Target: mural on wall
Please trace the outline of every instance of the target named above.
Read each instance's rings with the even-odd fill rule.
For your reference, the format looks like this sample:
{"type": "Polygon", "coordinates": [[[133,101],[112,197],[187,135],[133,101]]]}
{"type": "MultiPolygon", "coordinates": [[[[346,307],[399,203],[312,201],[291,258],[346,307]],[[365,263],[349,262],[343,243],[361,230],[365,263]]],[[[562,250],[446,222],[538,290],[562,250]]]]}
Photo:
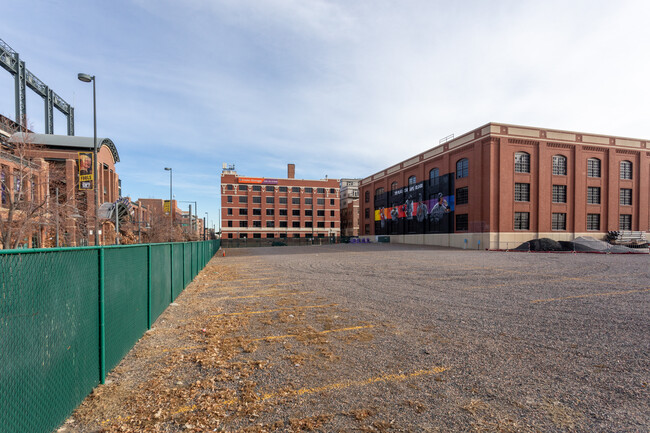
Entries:
{"type": "Polygon", "coordinates": [[[453,223],[454,201],[453,189],[454,173],[445,175],[377,195],[374,200],[375,216],[375,234],[379,235],[402,234],[441,233],[453,233],[453,223]]]}

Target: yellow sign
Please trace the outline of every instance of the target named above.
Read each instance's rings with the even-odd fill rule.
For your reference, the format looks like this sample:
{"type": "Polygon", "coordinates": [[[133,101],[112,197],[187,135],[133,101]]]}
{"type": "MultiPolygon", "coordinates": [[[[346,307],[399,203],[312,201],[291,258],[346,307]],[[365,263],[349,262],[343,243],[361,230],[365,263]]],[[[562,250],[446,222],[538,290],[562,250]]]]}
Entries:
{"type": "Polygon", "coordinates": [[[92,190],[94,178],[93,173],[93,152],[78,152],[79,181],[79,190],[92,190]]]}
{"type": "Polygon", "coordinates": [[[169,214],[171,209],[170,202],[170,200],[164,200],[164,204],[163,208],[164,212],[165,213],[169,214]]]}

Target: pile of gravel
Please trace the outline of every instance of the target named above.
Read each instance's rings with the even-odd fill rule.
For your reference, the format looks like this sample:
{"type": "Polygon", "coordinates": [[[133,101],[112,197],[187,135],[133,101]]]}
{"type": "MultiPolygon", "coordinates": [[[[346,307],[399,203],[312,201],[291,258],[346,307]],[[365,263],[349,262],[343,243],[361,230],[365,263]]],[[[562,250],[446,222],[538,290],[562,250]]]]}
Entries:
{"type": "Polygon", "coordinates": [[[572,241],[556,241],[548,238],[534,239],[523,243],[514,250],[521,251],[567,251],[586,252],[609,253],[648,253],[648,248],[631,248],[620,245],[613,245],[601,240],[589,236],[577,237],[572,241]]]}

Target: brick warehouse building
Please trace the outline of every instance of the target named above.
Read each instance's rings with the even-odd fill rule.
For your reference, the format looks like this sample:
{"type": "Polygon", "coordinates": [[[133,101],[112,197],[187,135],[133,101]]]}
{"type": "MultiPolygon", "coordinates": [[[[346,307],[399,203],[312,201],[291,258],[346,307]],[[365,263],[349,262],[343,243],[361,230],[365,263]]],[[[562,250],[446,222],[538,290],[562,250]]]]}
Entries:
{"type": "Polygon", "coordinates": [[[240,176],[232,169],[224,169],[221,176],[222,239],[246,238],[299,238],[340,236],[340,192],[339,183],[337,179],[309,180],[295,179],[295,165],[288,164],[288,179],[253,178],[240,176]]]}
{"type": "Polygon", "coordinates": [[[580,236],[603,238],[607,231],[616,230],[647,231],[649,226],[650,162],[650,140],[644,140],[494,123],[490,123],[363,179],[360,188],[362,236],[391,235],[391,242],[412,243],[475,248],[512,248],[527,240],[545,237],[558,240],[570,240],[580,236]]]}

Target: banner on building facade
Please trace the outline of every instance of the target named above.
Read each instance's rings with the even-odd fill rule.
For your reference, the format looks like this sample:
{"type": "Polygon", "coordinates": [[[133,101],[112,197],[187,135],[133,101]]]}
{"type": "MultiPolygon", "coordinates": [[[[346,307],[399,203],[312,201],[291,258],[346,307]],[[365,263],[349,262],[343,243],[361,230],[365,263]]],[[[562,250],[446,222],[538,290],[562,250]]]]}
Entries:
{"type": "Polygon", "coordinates": [[[94,161],[92,152],[78,152],[79,181],[79,190],[92,190],[94,187],[94,177],[93,173],[94,161]]]}
{"type": "Polygon", "coordinates": [[[164,200],[163,209],[164,213],[166,214],[170,214],[171,210],[171,201],[169,200],[164,200]]]}
{"type": "Polygon", "coordinates": [[[453,173],[379,194],[374,199],[374,209],[375,233],[380,235],[401,234],[452,233],[454,229],[453,218],[455,200],[453,186],[453,173]]]}
{"type": "Polygon", "coordinates": [[[278,184],[278,180],[276,179],[259,178],[243,177],[238,177],[237,179],[238,183],[255,184],[274,185],[278,184]]]}

